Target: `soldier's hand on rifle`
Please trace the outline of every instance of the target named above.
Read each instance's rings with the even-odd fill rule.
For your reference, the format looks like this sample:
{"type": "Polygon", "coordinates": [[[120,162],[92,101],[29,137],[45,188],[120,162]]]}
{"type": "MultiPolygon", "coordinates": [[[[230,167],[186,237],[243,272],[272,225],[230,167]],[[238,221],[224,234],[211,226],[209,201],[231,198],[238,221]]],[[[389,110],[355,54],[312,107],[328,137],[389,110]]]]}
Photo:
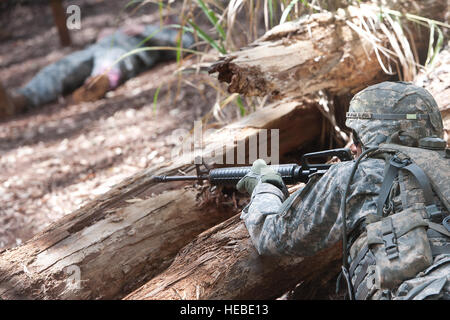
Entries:
{"type": "Polygon", "coordinates": [[[236,186],[237,190],[241,192],[247,192],[251,195],[254,189],[259,181],[272,184],[282,190],[286,187],[280,175],[267,165],[263,159],[257,159],[253,164],[250,172],[239,181],[236,186]]]}

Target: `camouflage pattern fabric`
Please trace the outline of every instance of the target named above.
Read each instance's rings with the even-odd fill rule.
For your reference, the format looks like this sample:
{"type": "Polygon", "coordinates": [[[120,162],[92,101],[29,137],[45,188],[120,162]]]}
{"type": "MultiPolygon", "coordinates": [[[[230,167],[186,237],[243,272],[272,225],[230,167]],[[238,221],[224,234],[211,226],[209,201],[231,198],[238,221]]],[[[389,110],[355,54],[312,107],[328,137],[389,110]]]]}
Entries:
{"type": "MultiPolygon", "coordinates": [[[[142,51],[127,57],[114,64],[125,54],[139,47],[146,46],[168,46],[173,47],[177,46],[178,30],[170,29],[162,29],[151,25],[145,27],[144,33],[136,36],[129,36],[120,30],[111,35],[105,37],[83,50],[75,52],[46,67],[39,72],[22,88],[17,91],[26,97],[29,103],[29,108],[36,107],[54,101],[60,96],[71,92],[82,85],[88,77],[98,75],[107,71],[111,89],[151,67],[159,61],[175,58],[175,53],[167,51],[142,51]]],[[[185,33],[182,38],[182,46],[186,48],[191,47],[194,41],[192,35],[185,33]]]]}
{"type": "Polygon", "coordinates": [[[56,100],[61,95],[72,91],[83,84],[86,78],[88,78],[91,72],[93,64],[93,58],[94,47],[90,47],[82,51],[75,52],[52,64],[46,67],[39,72],[22,88],[17,91],[26,97],[29,103],[28,108],[33,108],[56,100]]]}
{"type": "MultiPolygon", "coordinates": [[[[281,190],[270,184],[260,182],[254,189],[249,206],[244,210],[241,216],[244,221],[256,248],[260,254],[279,255],[310,256],[332,245],[341,239],[342,220],[339,216],[339,209],[342,196],[353,166],[353,162],[344,162],[333,165],[322,177],[312,176],[306,186],[293,194],[288,199],[284,199],[281,190]],[[292,202],[298,197],[302,200],[294,206],[287,207],[281,204],[292,202]]],[[[350,188],[348,199],[348,211],[347,215],[349,228],[354,227],[359,219],[370,213],[375,214],[377,196],[383,179],[384,163],[383,159],[369,159],[361,161],[350,188]]]]}
{"type": "Polygon", "coordinates": [[[383,114],[429,114],[430,120],[381,120],[347,119],[346,123],[347,126],[357,132],[362,142],[365,147],[376,146],[385,142],[390,143],[390,142],[408,146],[416,147],[420,138],[435,136],[443,139],[443,125],[441,115],[438,107],[434,99],[429,92],[424,89],[407,82],[382,82],[382,83],[368,87],[355,95],[350,103],[349,112],[369,112],[383,114]]]}
{"type": "Polygon", "coordinates": [[[405,281],[399,286],[393,299],[396,300],[410,300],[441,299],[450,300],[450,255],[439,255],[434,260],[433,265],[417,275],[412,279],[405,281]]]}
{"type": "MultiPolygon", "coordinates": [[[[313,176],[305,186],[286,199],[281,190],[273,185],[261,182],[255,187],[249,204],[241,214],[256,249],[260,255],[276,255],[311,256],[341,240],[342,230],[342,219],[339,215],[341,199],[353,167],[353,161],[333,165],[322,177],[313,176]]],[[[429,120],[390,120],[386,121],[357,119],[347,119],[347,125],[356,131],[365,146],[376,146],[387,141],[392,143],[391,138],[397,133],[403,138],[395,142],[416,143],[420,138],[432,135],[443,136],[441,115],[436,114],[437,106],[431,95],[421,88],[417,94],[416,87],[406,83],[398,83],[386,82],[366,89],[356,95],[352,101],[349,111],[356,112],[391,113],[414,113],[421,112],[431,114],[429,120]]],[[[368,241],[364,225],[368,217],[376,216],[378,195],[384,178],[385,158],[378,154],[378,158],[368,158],[361,161],[350,186],[347,198],[347,229],[351,235],[355,233],[349,252],[349,266],[368,241]]],[[[370,292],[369,299],[450,299],[450,252],[433,256],[431,266],[387,292],[375,288],[370,292]]],[[[418,201],[423,201],[421,190],[409,175],[401,173],[396,179],[390,197],[395,213],[419,205],[418,201]]],[[[353,284],[360,278],[366,282],[370,270],[363,270],[364,264],[368,265],[373,256],[365,254],[355,270],[352,279],[353,284]]],[[[440,235],[438,240],[445,244],[450,244],[450,238],[440,235]]]]}

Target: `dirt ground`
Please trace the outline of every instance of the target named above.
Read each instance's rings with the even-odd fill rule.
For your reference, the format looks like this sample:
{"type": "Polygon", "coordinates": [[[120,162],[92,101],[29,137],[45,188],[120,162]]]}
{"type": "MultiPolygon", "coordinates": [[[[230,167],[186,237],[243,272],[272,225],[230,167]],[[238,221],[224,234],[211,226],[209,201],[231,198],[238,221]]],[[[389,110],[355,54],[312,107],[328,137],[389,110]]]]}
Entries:
{"type": "MultiPolygon", "coordinates": [[[[74,104],[70,96],[62,97],[56,102],[29,113],[0,122],[0,250],[19,245],[56,220],[78,208],[88,201],[103,193],[126,177],[152,165],[163,162],[170,157],[171,149],[174,145],[171,134],[177,128],[191,129],[195,120],[210,111],[216,99],[216,91],[203,82],[215,80],[204,73],[185,75],[181,78],[173,73],[179,68],[174,62],[159,65],[124,84],[97,102],[74,104]],[[156,105],[154,105],[153,98],[158,87],[161,87],[156,105]]],[[[159,23],[159,15],[155,6],[145,6],[130,18],[119,13],[129,1],[121,0],[85,0],[76,2],[81,8],[81,30],[71,30],[73,45],[69,48],[61,48],[47,0],[3,10],[0,15],[0,81],[10,90],[22,86],[42,68],[69,53],[94,42],[99,31],[106,27],[114,27],[123,23],[159,23]]]]}

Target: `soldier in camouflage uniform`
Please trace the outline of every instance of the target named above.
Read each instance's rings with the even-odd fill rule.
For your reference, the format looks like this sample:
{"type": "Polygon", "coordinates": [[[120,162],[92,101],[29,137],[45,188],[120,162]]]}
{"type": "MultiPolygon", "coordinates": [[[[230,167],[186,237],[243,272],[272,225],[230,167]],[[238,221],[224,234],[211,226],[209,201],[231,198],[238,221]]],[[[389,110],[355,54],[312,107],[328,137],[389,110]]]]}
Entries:
{"type": "MultiPolygon", "coordinates": [[[[71,92],[85,84],[81,89],[74,93],[75,101],[91,101],[102,97],[107,91],[115,88],[121,83],[135,76],[140,72],[150,68],[157,62],[175,58],[176,52],[166,50],[142,51],[119,60],[122,56],[139,47],[146,46],[153,46],[176,47],[179,36],[179,30],[165,28],[161,29],[159,26],[149,25],[145,26],[137,26],[120,29],[112,34],[102,37],[94,44],[83,50],[75,52],[46,67],[33,77],[29,83],[10,96],[14,104],[16,113],[54,101],[60,96],[71,92]]],[[[182,48],[190,48],[194,41],[192,35],[187,33],[182,36],[182,48]]],[[[0,104],[0,115],[2,107],[0,104]]]]}
{"type": "Polygon", "coordinates": [[[359,92],[351,101],[346,124],[354,132],[354,144],[352,148],[358,160],[338,163],[332,166],[323,176],[313,175],[305,186],[288,197],[281,177],[268,167],[263,160],[256,160],[252,167],[252,173],[243,178],[237,185],[238,190],[250,192],[252,199],[241,215],[257,250],[262,255],[276,255],[311,256],[343,239],[344,243],[343,272],[352,299],[450,299],[450,222],[448,217],[449,207],[449,160],[445,158],[442,120],[436,102],[426,90],[406,82],[384,82],[359,92]],[[430,189],[427,177],[433,177],[430,189]],[[430,146],[437,150],[423,149],[430,146]]]}

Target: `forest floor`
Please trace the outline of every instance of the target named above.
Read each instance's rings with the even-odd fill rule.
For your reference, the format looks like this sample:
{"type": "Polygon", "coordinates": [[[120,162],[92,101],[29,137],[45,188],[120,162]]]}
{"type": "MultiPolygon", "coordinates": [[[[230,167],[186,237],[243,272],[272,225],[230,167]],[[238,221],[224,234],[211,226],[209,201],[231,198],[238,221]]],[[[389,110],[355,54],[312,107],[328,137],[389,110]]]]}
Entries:
{"type": "MultiPolygon", "coordinates": [[[[177,62],[160,64],[124,84],[97,102],[75,104],[70,96],[62,97],[58,101],[28,113],[0,122],[0,250],[19,245],[61,217],[73,211],[131,175],[145,168],[169,160],[175,141],[170,137],[173,131],[180,128],[191,130],[194,121],[210,111],[216,99],[216,91],[206,84],[212,78],[204,73],[193,73],[182,78],[173,73],[178,69],[177,62]],[[157,104],[153,102],[155,93],[160,86],[157,104]]],[[[4,86],[10,90],[23,86],[41,69],[71,52],[81,49],[94,42],[98,33],[105,27],[117,27],[119,17],[122,23],[159,23],[159,15],[153,7],[145,7],[132,17],[121,18],[118,13],[128,1],[118,0],[81,0],[82,20],[81,30],[71,30],[73,46],[61,49],[48,2],[16,7],[0,14],[0,21],[9,21],[1,26],[0,43],[0,78],[4,86]]]]}

